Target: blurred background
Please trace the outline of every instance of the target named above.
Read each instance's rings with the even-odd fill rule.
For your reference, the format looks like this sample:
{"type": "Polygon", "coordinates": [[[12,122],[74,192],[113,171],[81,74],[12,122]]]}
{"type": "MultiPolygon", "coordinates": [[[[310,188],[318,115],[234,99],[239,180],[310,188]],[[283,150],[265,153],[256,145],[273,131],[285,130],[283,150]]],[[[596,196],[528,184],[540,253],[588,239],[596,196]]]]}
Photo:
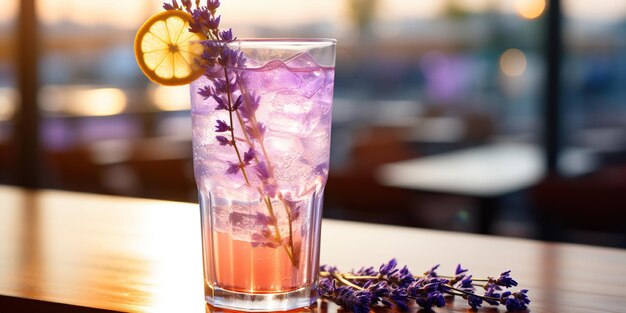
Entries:
{"type": "MultiPolygon", "coordinates": [[[[232,27],[238,37],[332,37],[338,40],[330,177],[326,190],[324,215],[331,218],[622,247],[626,247],[626,34],[626,2],[619,0],[444,0],[436,1],[362,0],[272,1],[242,0],[222,2],[222,27],[232,27]]],[[[136,29],[151,15],[161,10],[160,0],[5,0],[0,3],[0,183],[182,201],[197,201],[191,161],[191,128],[188,87],[158,87],[141,74],[135,62],[132,45],[136,29]]]]}

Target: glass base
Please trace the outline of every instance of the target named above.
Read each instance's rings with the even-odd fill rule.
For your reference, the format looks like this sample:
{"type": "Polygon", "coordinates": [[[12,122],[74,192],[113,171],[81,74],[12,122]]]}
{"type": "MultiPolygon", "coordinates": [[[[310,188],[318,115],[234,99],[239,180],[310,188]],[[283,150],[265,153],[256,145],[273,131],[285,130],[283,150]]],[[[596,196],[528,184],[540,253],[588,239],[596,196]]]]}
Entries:
{"type": "Polygon", "coordinates": [[[242,311],[256,312],[285,311],[306,307],[315,303],[318,297],[315,286],[309,286],[288,292],[263,294],[255,293],[236,292],[219,288],[220,287],[207,288],[205,297],[207,304],[214,307],[242,311]]]}

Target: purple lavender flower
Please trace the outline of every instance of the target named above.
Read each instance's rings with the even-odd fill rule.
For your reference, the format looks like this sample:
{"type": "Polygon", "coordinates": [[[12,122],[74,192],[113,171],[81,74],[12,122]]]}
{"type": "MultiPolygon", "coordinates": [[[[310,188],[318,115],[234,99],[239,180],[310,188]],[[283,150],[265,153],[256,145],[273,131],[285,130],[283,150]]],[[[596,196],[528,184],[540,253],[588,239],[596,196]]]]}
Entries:
{"type": "MultiPolygon", "coordinates": [[[[333,271],[331,276],[326,274],[322,289],[321,296],[330,299],[347,309],[355,312],[355,308],[351,306],[354,293],[360,290],[369,292],[370,305],[380,305],[396,308],[400,311],[407,311],[410,307],[409,300],[414,299],[415,303],[427,310],[431,310],[434,307],[442,307],[446,305],[445,294],[462,296],[473,310],[480,308],[485,302],[495,305],[503,304],[510,310],[525,310],[530,302],[525,289],[518,292],[512,292],[508,290],[501,292],[502,289],[507,287],[496,284],[497,279],[493,279],[484,286],[486,291],[484,296],[476,294],[471,275],[459,265],[456,269],[455,275],[450,279],[439,276],[435,273],[438,265],[425,272],[425,276],[417,278],[413,275],[407,286],[402,285],[402,277],[411,274],[410,270],[405,266],[398,270],[397,260],[393,259],[387,263],[383,263],[378,272],[371,267],[360,269],[346,276],[335,268],[326,266],[321,267],[322,271],[333,271]],[[338,275],[344,276],[342,280],[332,278],[338,275]],[[337,295],[341,291],[342,298],[337,300],[337,295]],[[454,286],[450,285],[451,281],[456,279],[454,286]],[[347,279],[351,282],[346,284],[342,281],[347,279]],[[343,290],[346,288],[352,291],[343,290]]],[[[505,272],[500,276],[507,279],[509,273],[505,272]]]]}
{"type": "Polygon", "coordinates": [[[220,34],[220,38],[225,41],[231,41],[235,39],[236,39],[233,35],[232,29],[230,28],[227,30],[221,31],[220,34]]]}
{"type": "Polygon", "coordinates": [[[481,307],[483,300],[479,297],[473,295],[469,295],[467,296],[468,306],[469,304],[471,308],[475,310],[481,307]]]}
{"type": "Polygon", "coordinates": [[[257,212],[255,216],[255,219],[258,224],[265,225],[270,225],[274,223],[275,223],[276,219],[275,217],[273,218],[265,214],[258,212],[257,212]]]}
{"type": "Polygon", "coordinates": [[[420,297],[416,298],[416,303],[421,307],[428,310],[432,308],[434,306],[438,307],[442,307],[445,306],[445,298],[444,298],[442,293],[438,291],[435,291],[428,293],[428,295],[424,297],[420,297]]]}
{"type": "Polygon", "coordinates": [[[461,264],[458,264],[456,269],[454,278],[451,280],[451,284],[453,285],[458,282],[462,280],[465,276],[468,270],[461,267],[461,264]]]}
{"type": "Polygon", "coordinates": [[[438,264],[434,266],[429,270],[425,272],[424,273],[425,276],[430,277],[436,277],[438,276],[436,272],[437,269],[439,268],[440,264],[438,264]]]}
{"type": "Polygon", "coordinates": [[[233,105],[232,110],[234,110],[234,111],[239,109],[243,101],[242,97],[240,94],[233,105]]]}
{"type": "Polygon", "coordinates": [[[260,97],[256,96],[257,97],[251,96],[247,96],[244,102],[244,105],[242,105],[239,111],[244,119],[249,120],[253,117],[260,105],[260,97]]]}
{"type": "Polygon", "coordinates": [[[393,289],[389,292],[388,296],[393,302],[399,310],[404,311],[408,311],[409,307],[408,303],[409,299],[409,295],[406,288],[395,288],[397,289],[393,289]]]}
{"type": "Polygon", "coordinates": [[[222,48],[222,47],[218,42],[212,41],[202,41],[203,49],[204,47],[203,52],[201,56],[202,59],[206,60],[211,67],[215,65],[216,59],[219,55],[222,48]]]}
{"type": "Polygon", "coordinates": [[[450,282],[446,279],[443,279],[435,277],[431,277],[433,278],[427,278],[423,288],[426,292],[430,292],[439,291],[444,292],[448,291],[448,287],[445,286],[450,282]]]}
{"type": "Polygon", "coordinates": [[[397,260],[394,258],[392,258],[388,263],[384,263],[380,266],[379,271],[380,275],[385,276],[383,275],[387,275],[395,269],[397,265],[397,260]]]}
{"type": "Polygon", "coordinates": [[[247,126],[246,125],[245,130],[248,135],[251,139],[255,139],[259,141],[263,141],[262,140],[266,131],[266,128],[264,124],[260,122],[257,122],[257,127],[247,126]]]}
{"type": "Polygon", "coordinates": [[[475,291],[475,287],[473,285],[472,275],[469,275],[469,276],[462,277],[464,278],[457,284],[457,288],[467,292],[471,292],[475,291]]]}
{"type": "Polygon", "coordinates": [[[226,174],[235,174],[241,169],[241,165],[239,163],[235,162],[229,162],[229,165],[226,171],[226,174]]]}
{"type": "MultiPolygon", "coordinates": [[[[205,24],[209,29],[218,29],[220,24],[221,16],[213,17],[215,16],[211,15],[209,16],[204,18],[205,24]]],[[[207,11],[202,11],[205,12],[207,11]]]]}
{"type": "Polygon", "coordinates": [[[350,288],[346,287],[339,287],[335,289],[337,294],[336,299],[338,304],[346,308],[350,308],[354,313],[369,313],[370,309],[371,297],[371,293],[367,291],[361,290],[356,291],[350,288]]]}
{"type": "Polygon", "coordinates": [[[220,3],[220,1],[218,0],[207,0],[207,9],[213,13],[215,12],[218,7],[219,9],[220,3]]]}
{"type": "MultiPolygon", "coordinates": [[[[484,295],[486,297],[494,298],[498,298],[498,299],[502,296],[496,291],[498,291],[498,287],[494,285],[492,285],[488,287],[487,286],[487,290],[484,295]]],[[[484,301],[492,305],[497,305],[500,303],[499,302],[494,300],[488,299],[484,299],[484,301]]]]}
{"type": "Polygon", "coordinates": [[[226,132],[231,130],[230,126],[224,121],[222,120],[217,120],[216,122],[215,131],[218,132],[226,132]]]}
{"type": "Polygon", "coordinates": [[[163,9],[168,10],[174,10],[177,8],[172,5],[173,4],[164,3],[163,5],[163,9]]]}
{"type": "Polygon", "coordinates": [[[324,272],[328,272],[328,273],[332,274],[337,271],[337,267],[328,265],[321,265],[320,267],[320,271],[324,272]]]}
{"type": "Polygon", "coordinates": [[[192,4],[191,0],[181,0],[182,3],[184,7],[187,11],[190,11],[191,9],[192,4]]]}
{"type": "Polygon", "coordinates": [[[300,204],[295,205],[291,206],[291,212],[290,221],[295,221],[300,217],[302,210],[302,205],[300,204]]]}
{"type": "Polygon", "coordinates": [[[388,275],[391,280],[395,282],[398,286],[403,287],[408,287],[415,279],[413,278],[413,274],[409,271],[407,266],[404,266],[403,268],[397,271],[396,271],[392,274],[388,275]]]}
{"type": "Polygon", "coordinates": [[[224,146],[232,144],[232,143],[229,139],[224,136],[216,136],[216,138],[220,145],[224,146]]]}
{"type": "Polygon", "coordinates": [[[213,82],[216,93],[225,94],[237,89],[236,80],[236,78],[229,78],[228,84],[224,78],[216,78],[213,82]]]}
{"type": "MultiPolygon", "coordinates": [[[[510,275],[511,270],[508,270],[508,271],[501,273],[500,277],[493,282],[497,285],[508,287],[517,286],[518,284],[510,275]]],[[[489,280],[490,282],[494,279],[490,278],[489,280]]]]}
{"type": "Polygon", "coordinates": [[[243,163],[247,165],[249,165],[251,161],[255,158],[256,154],[256,153],[253,147],[250,147],[248,151],[244,153],[243,158],[243,163]]]}
{"type": "Polygon", "coordinates": [[[223,96],[219,96],[214,94],[212,97],[216,102],[217,103],[216,110],[228,110],[227,99],[223,99],[225,98],[223,96]]]}
{"type": "Polygon", "coordinates": [[[240,51],[232,49],[231,49],[226,48],[222,49],[217,61],[221,65],[227,67],[236,67],[241,64],[241,63],[243,59],[243,53],[240,51]]]}
{"type": "Polygon", "coordinates": [[[268,181],[271,176],[269,171],[265,163],[266,162],[260,161],[254,168],[258,177],[263,181],[268,181]]]}
{"type": "Polygon", "coordinates": [[[210,86],[203,86],[205,87],[201,87],[198,91],[198,94],[204,98],[204,100],[208,99],[208,98],[213,96],[214,92],[210,86]]]}
{"type": "Polygon", "coordinates": [[[530,302],[527,295],[528,290],[522,289],[521,291],[513,293],[508,292],[507,296],[503,293],[501,302],[506,306],[507,310],[512,311],[525,310],[530,302]]]}

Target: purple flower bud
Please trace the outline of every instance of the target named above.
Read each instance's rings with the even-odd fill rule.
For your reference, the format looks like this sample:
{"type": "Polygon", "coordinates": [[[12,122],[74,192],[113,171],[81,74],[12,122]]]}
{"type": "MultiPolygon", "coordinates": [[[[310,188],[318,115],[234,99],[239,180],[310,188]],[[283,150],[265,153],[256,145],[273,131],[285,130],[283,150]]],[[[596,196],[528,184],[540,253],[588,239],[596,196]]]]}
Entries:
{"type": "Polygon", "coordinates": [[[505,307],[506,305],[507,310],[512,311],[516,311],[523,310],[527,309],[527,304],[531,303],[526,294],[527,294],[528,290],[524,289],[519,292],[516,292],[511,295],[514,297],[508,297],[504,301],[505,307]]]}
{"type": "Polygon", "coordinates": [[[321,265],[320,267],[320,271],[323,271],[331,273],[331,274],[337,271],[337,267],[328,265],[321,265]]]}
{"type": "Polygon", "coordinates": [[[276,219],[262,213],[258,212],[257,212],[255,216],[255,219],[258,224],[263,225],[270,225],[276,222],[276,219]]]}
{"type": "Polygon", "coordinates": [[[229,165],[226,171],[226,174],[236,174],[241,168],[240,164],[238,163],[233,162],[229,162],[229,165]]]}
{"type": "Polygon", "coordinates": [[[260,104],[260,97],[250,96],[246,96],[244,103],[239,110],[243,118],[247,119],[251,119],[254,115],[258,108],[260,104]]]}
{"type": "Polygon", "coordinates": [[[242,97],[240,94],[233,105],[233,111],[238,110],[241,105],[243,101],[242,97]]]}
{"type": "Polygon", "coordinates": [[[231,41],[235,39],[234,37],[233,39],[233,33],[231,28],[230,28],[227,30],[221,31],[220,34],[220,38],[225,41],[231,41]]]}
{"type": "Polygon", "coordinates": [[[468,303],[472,309],[476,310],[481,307],[483,301],[482,299],[478,297],[473,295],[468,295],[470,296],[467,296],[468,303]]]}
{"type": "Polygon", "coordinates": [[[212,12],[214,12],[220,5],[220,1],[218,0],[207,0],[207,9],[212,12]]]}
{"type": "Polygon", "coordinates": [[[257,175],[262,181],[268,181],[271,176],[266,164],[265,163],[264,161],[260,161],[254,168],[257,175]]]}
{"type": "MultiPolygon", "coordinates": [[[[484,295],[486,297],[488,297],[500,299],[500,295],[497,291],[498,286],[492,285],[488,287],[487,286],[487,290],[484,295]]],[[[497,301],[488,299],[484,299],[484,301],[492,305],[497,305],[500,303],[497,301]]]]}
{"type": "Polygon", "coordinates": [[[464,273],[468,271],[467,269],[463,269],[461,266],[461,264],[458,264],[455,271],[455,275],[458,275],[464,273]]]}
{"type": "Polygon", "coordinates": [[[438,291],[428,293],[427,300],[431,305],[438,307],[442,307],[445,306],[445,300],[442,293],[438,291]]]}
{"type": "Polygon", "coordinates": [[[243,157],[243,161],[245,165],[249,165],[251,161],[255,158],[256,154],[256,153],[253,147],[250,147],[247,152],[244,153],[243,157]]]}
{"type": "Polygon", "coordinates": [[[518,284],[511,276],[510,278],[510,273],[511,271],[510,270],[502,273],[501,273],[500,277],[495,281],[495,284],[502,286],[508,287],[517,286],[518,284]]]}
{"type": "Polygon", "coordinates": [[[212,97],[217,103],[216,110],[228,110],[227,101],[229,101],[220,96],[214,94],[212,97]]]}
{"type": "Polygon", "coordinates": [[[231,129],[231,128],[225,121],[221,120],[217,120],[216,122],[215,131],[218,132],[223,132],[230,131],[231,129]]]}
{"type": "Polygon", "coordinates": [[[397,288],[392,290],[389,294],[389,298],[393,300],[395,303],[397,308],[402,311],[408,311],[409,308],[408,303],[409,297],[408,299],[409,294],[405,288],[397,288]]]}
{"type": "Polygon", "coordinates": [[[205,87],[201,87],[198,91],[198,94],[204,98],[204,100],[208,99],[208,98],[213,96],[214,92],[210,86],[203,86],[205,87]]]}
{"type": "Polygon", "coordinates": [[[216,136],[216,138],[220,145],[224,146],[229,145],[233,144],[232,143],[229,139],[224,136],[216,136]]]}
{"type": "Polygon", "coordinates": [[[191,8],[192,4],[191,0],[181,0],[181,1],[183,5],[187,11],[191,11],[191,8]]]}
{"type": "MultiPolygon", "coordinates": [[[[188,31],[194,33],[203,33],[203,28],[201,22],[198,22],[194,20],[193,20],[189,22],[189,26],[188,31]]],[[[208,55],[204,55],[206,54],[204,53],[200,56],[204,59],[208,59],[208,55]]]]}
{"type": "Polygon", "coordinates": [[[380,266],[379,271],[381,275],[386,275],[396,268],[397,264],[397,260],[394,258],[392,258],[388,263],[384,263],[380,266]]]}
{"type": "Polygon", "coordinates": [[[166,3],[163,4],[163,9],[168,10],[174,10],[176,9],[173,5],[166,3]]]}
{"type": "Polygon", "coordinates": [[[473,292],[475,289],[473,285],[472,275],[468,275],[470,276],[466,276],[461,280],[459,285],[458,288],[468,292],[473,292]]]}
{"type": "Polygon", "coordinates": [[[441,264],[438,264],[434,266],[428,271],[424,272],[424,275],[428,277],[436,277],[438,276],[436,272],[436,271],[440,265],[441,264]]]}
{"type": "Polygon", "coordinates": [[[205,25],[210,29],[218,29],[220,24],[221,16],[216,17],[216,18],[212,16],[208,16],[210,17],[206,18],[206,23],[205,25]]]}

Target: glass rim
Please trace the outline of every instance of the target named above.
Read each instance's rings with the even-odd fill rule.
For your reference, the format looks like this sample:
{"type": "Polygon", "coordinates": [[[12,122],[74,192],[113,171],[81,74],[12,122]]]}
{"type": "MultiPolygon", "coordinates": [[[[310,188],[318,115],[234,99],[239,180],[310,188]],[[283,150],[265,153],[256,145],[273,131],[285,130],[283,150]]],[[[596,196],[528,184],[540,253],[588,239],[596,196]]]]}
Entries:
{"type": "Polygon", "coordinates": [[[271,45],[287,47],[329,47],[337,45],[337,40],[332,38],[238,38],[234,40],[225,42],[226,45],[233,46],[244,46],[248,47],[265,46],[271,46],[271,45]]]}
{"type": "Polygon", "coordinates": [[[229,42],[273,42],[296,43],[315,43],[319,42],[330,43],[335,43],[338,41],[333,38],[276,38],[266,38],[238,38],[229,42]]]}

